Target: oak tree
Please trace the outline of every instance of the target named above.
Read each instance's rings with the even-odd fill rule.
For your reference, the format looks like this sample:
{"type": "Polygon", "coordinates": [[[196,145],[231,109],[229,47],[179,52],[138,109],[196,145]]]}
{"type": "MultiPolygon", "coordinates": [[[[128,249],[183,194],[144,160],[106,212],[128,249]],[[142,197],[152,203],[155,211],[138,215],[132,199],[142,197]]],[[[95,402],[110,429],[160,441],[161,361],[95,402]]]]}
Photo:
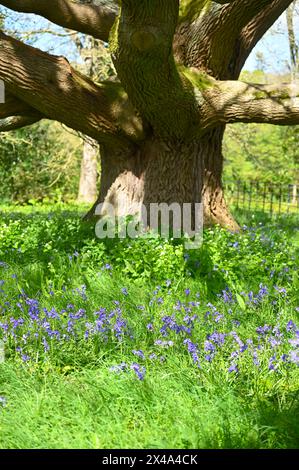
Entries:
{"type": "Polygon", "coordinates": [[[108,42],[118,80],[96,83],[73,69],[66,58],[46,54],[0,32],[0,77],[6,84],[6,102],[0,106],[0,130],[8,130],[31,124],[43,118],[56,120],[97,140],[101,146],[102,177],[99,201],[117,204],[118,215],[132,214],[139,210],[141,203],[195,203],[203,200],[207,224],[216,222],[234,229],[238,227],[226,207],[221,182],[223,161],[222,150],[223,135],[226,123],[251,122],[290,125],[299,123],[299,90],[294,83],[271,85],[245,83],[239,80],[241,70],[252,49],[280,15],[290,6],[292,0],[107,0],[82,1],[64,0],[3,0],[0,4],[15,11],[38,14],[59,25],[108,42]]]}

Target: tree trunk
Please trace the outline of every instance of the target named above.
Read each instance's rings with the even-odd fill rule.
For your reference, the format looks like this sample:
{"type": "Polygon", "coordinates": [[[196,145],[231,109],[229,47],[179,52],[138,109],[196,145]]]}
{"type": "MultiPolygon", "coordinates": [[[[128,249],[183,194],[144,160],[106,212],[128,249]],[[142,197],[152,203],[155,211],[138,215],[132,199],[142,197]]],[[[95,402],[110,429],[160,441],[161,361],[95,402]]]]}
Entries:
{"type": "Polygon", "coordinates": [[[154,203],[159,204],[164,203],[169,204],[178,203],[181,207],[188,202],[194,208],[196,203],[204,202],[204,218],[206,224],[219,223],[235,231],[239,228],[226,207],[221,186],[221,170],[218,165],[221,151],[224,128],[220,127],[199,139],[188,142],[166,142],[155,139],[149,139],[132,154],[125,157],[123,153],[113,154],[106,148],[101,151],[102,170],[100,195],[96,203],[86,217],[89,218],[95,214],[97,205],[103,203],[101,213],[107,213],[106,203],[112,204],[116,215],[120,216],[140,214],[143,203],[149,214],[149,204],[154,203]],[[204,173],[204,164],[210,171],[204,173]]]}
{"type": "Polygon", "coordinates": [[[222,185],[223,162],[222,145],[225,128],[225,126],[221,126],[214,129],[206,135],[204,140],[205,146],[204,155],[205,161],[204,182],[202,192],[202,197],[204,208],[205,225],[210,226],[208,225],[218,224],[233,231],[239,230],[239,226],[231,214],[227,206],[224,196],[222,185]]]}
{"type": "Polygon", "coordinates": [[[292,196],[292,203],[293,205],[297,205],[298,203],[298,191],[297,184],[295,184],[293,185],[292,196]]]}
{"type": "Polygon", "coordinates": [[[97,169],[98,151],[99,151],[97,143],[91,139],[85,138],[83,145],[83,153],[81,165],[81,170],[79,187],[78,200],[79,202],[88,203],[93,203],[96,199],[98,194],[97,187],[97,169]]]}

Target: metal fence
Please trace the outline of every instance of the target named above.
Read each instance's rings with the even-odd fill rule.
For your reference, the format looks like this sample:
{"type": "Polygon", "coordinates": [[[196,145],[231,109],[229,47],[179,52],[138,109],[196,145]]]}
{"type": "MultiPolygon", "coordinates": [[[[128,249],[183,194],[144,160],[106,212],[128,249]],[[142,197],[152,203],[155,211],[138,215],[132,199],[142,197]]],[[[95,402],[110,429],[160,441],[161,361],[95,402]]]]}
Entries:
{"type": "Polygon", "coordinates": [[[226,199],[229,205],[232,205],[237,208],[241,208],[249,210],[260,210],[271,214],[292,213],[298,213],[299,209],[299,185],[293,184],[283,184],[265,183],[257,181],[249,181],[245,182],[241,181],[225,181],[224,186],[226,199]]]}

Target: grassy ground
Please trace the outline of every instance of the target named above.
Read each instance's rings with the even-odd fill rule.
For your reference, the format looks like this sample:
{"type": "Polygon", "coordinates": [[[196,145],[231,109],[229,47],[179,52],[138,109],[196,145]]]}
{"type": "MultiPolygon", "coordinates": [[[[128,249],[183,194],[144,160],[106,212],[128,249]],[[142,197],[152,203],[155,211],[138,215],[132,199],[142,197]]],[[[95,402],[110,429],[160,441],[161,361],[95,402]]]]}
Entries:
{"type": "Polygon", "coordinates": [[[77,207],[51,206],[39,209],[2,207],[0,230],[0,336],[4,341],[5,360],[0,366],[0,448],[298,448],[299,333],[298,220],[295,216],[270,219],[260,213],[251,214],[240,212],[236,216],[244,226],[242,234],[232,234],[218,228],[205,231],[203,248],[186,252],[182,243],[159,240],[128,240],[103,242],[95,239],[93,225],[80,223],[77,207]]]}

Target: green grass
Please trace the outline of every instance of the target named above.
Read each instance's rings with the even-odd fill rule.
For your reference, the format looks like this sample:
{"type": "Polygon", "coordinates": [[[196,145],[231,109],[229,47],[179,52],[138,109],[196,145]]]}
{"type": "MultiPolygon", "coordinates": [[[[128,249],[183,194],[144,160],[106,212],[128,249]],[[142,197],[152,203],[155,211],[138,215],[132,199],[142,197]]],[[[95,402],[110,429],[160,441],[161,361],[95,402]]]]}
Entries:
{"type": "Polygon", "coordinates": [[[147,240],[99,241],[94,238],[94,226],[80,222],[79,208],[64,206],[37,207],[33,208],[3,207],[0,228],[0,335],[5,341],[6,360],[0,366],[0,448],[298,448],[299,440],[298,410],[299,374],[296,340],[299,336],[298,219],[294,216],[271,219],[260,213],[250,214],[239,211],[237,216],[241,224],[249,225],[241,234],[232,234],[218,228],[205,230],[203,248],[186,253],[180,241],[147,240]],[[225,335],[222,345],[211,338],[212,333],[225,335]],[[165,338],[160,329],[170,324],[165,338]],[[138,374],[130,367],[138,363],[138,374]],[[266,326],[264,335],[257,328],[266,326]],[[124,371],[116,368],[125,362],[124,371]],[[155,342],[167,341],[164,347],[155,342]],[[233,364],[239,369],[228,371],[233,364]],[[212,342],[216,352],[209,351],[212,342]]]}

